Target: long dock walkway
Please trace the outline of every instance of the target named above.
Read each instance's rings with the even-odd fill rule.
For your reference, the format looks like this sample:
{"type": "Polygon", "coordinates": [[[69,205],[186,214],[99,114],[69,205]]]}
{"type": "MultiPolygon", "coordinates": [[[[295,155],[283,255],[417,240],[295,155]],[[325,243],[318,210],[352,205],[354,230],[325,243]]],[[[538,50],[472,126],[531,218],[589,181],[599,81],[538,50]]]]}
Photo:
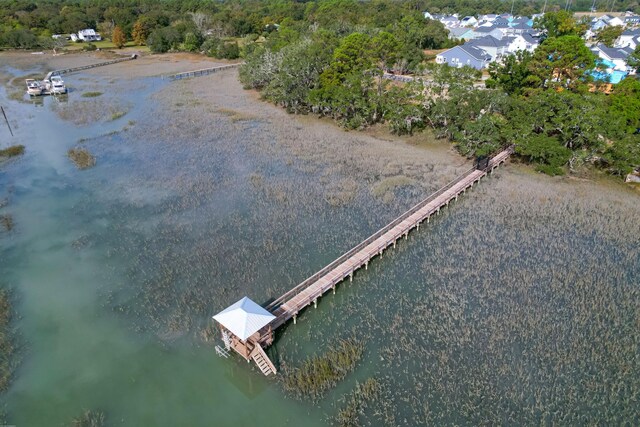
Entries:
{"type": "Polygon", "coordinates": [[[47,77],[65,74],[94,68],[109,65],[127,61],[133,60],[137,58],[136,53],[126,57],[104,62],[82,66],[75,67],[66,69],[56,70],[48,73],[47,77]]]}
{"type": "Polygon", "coordinates": [[[366,270],[370,260],[376,256],[382,256],[385,249],[395,244],[402,237],[406,238],[412,229],[419,228],[421,223],[440,211],[442,207],[446,206],[496,168],[507,160],[513,150],[511,146],[490,159],[487,166],[482,169],[472,168],[400,216],[377,232],[318,272],[264,307],[276,317],[269,326],[274,330],[292,318],[296,321],[297,314],[306,307],[312,304],[316,304],[318,298],[331,289],[335,292],[336,285],[348,276],[352,281],[355,271],[364,266],[366,270]]]}
{"type": "Polygon", "coordinates": [[[169,79],[174,80],[180,80],[180,79],[196,77],[207,75],[221,71],[236,68],[244,63],[234,63],[236,64],[231,64],[213,67],[184,72],[179,73],[168,76],[169,79]]]}

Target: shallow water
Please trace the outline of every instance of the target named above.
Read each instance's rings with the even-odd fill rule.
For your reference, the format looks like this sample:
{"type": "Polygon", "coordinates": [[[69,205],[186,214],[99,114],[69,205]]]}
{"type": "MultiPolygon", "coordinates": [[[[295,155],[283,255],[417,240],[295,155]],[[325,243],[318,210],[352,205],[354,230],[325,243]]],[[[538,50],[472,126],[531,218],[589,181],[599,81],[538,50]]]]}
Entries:
{"type": "MultiPolygon", "coordinates": [[[[90,73],[69,75],[65,80],[72,90],[67,99],[45,98],[39,103],[2,100],[17,133],[10,143],[27,145],[25,157],[0,166],[0,198],[9,198],[3,212],[12,214],[17,229],[0,235],[0,266],[2,285],[15,290],[18,329],[24,342],[22,362],[10,390],[2,397],[10,422],[19,426],[66,425],[85,408],[104,410],[109,425],[250,425],[326,425],[356,381],[377,376],[385,388],[384,397],[370,406],[363,420],[366,425],[580,423],[587,421],[616,423],[638,421],[639,362],[637,358],[640,267],[636,195],[618,188],[540,178],[512,165],[483,183],[430,224],[358,273],[352,284],[342,283],[336,296],[323,297],[317,308],[306,310],[297,324],[285,327],[269,353],[277,361],[294,365],[349,333],[367,341],[365,357],[358,369],[316,406],[287,398],[279,386],[237,358],[222,360],[201,337],[201,331],[211,325],[210,316],[246,294],[260,303],[297,283],[453,176],[439,176],[437,170],[418,186],[396,188],[394,202],[388,205],[371,193],[381,171],[366,171],[293,154],[277,141],[288,132],[275,128],[269,117],[242,117],[213,109],[193,91],[200,85],[224,84],[223,76],[173,84],[158,78],[108,80],[90,73]],[[97,156],[97,167],[81,172],[66,158],[67,149],[81,144],[97,156]],[[357,183],[351,199],[338,207],[327,202],[327,188],[339,188],[349,178],[357,183]],[[101,97],[86,100],[79,95],[86,90],[105,92],[101,97]],[[127,112],[122,118],[110,120],[116,111],[127,112]]],[[[332,151],[330,142],[318,149],[332,151]]]]}

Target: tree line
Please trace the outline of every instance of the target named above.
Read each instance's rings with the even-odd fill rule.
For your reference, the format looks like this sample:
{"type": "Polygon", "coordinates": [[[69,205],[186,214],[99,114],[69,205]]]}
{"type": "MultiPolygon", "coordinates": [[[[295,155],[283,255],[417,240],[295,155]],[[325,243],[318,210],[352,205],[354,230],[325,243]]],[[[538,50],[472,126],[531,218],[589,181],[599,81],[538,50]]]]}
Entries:
{"type": "MultiPolygon", "coordinates": [[[[415,19],[410,14],[392,24],[383,27],[367,26],[344,35],[334,28],[317,27],[303,33],[286,27],[269,36],[265,43],[252,45],[240,70],[240,79],[246,87],[260,90],[264,97],[294,113],[312,113],[333,118],[347,128],[357,129],[383,122],[393,132],[401,134],[430,129],[436,137],[450,139],[464,156],[479,156],[488,154],[513,143],[520,158],[535,165],[539,171],[553,175],[592,164],[616,175],[625,175],[640,165],[640,81],[630,76],[611,90],[606,83],[595,81],[590,73],[600,65],[580,36],[586,28],[563,11],[547,14],[536,23],[546,38],[534,53],[520,52],[489,68],[490,77],[481,88],[478,83],[481,73],[473,68],[456,68],[422,61],[422,49],[431,39],[428,21],[415,28],[405,24],[415,19]],[[412,73],[416,75],[415,81],[404,84],[387,78],[389,72],[412,73]]],[[[640,51],[635,51],[636,67],[640,66],[640,51]]]]}
{"type": "MultiPolygon", "coordinates": [[[[215,2],[208,0],[173,0],[159,2],[154,0],[57,0],[5,0],[0,11],[0,46],[14,48],[49,48],[55,46],[51,35],[75,33],[84,28],[95,28],[106,38],[111,39],[116,26],[125,38],[141,45],[154,33],[150,45],[157,51],[172,49],[199,50],[208,37],[216,39],[204,47],[217,52],[229,48],[219,41],[228,38],[256,37],[273,30],[284,22],[312,24],[340,33],[354,32],[358,27],[384,28],[410,14],[420,14],[427,10],[433,13],[456,13],[463,15],[511,12],[522,15],[538,13],[546,6],[548,11],[564,8],[568,3],[564,0],[375,0],[370,1],[348,0],[223,0],[215,2]]],[[[620,0],[610,3],[616,10],[634,10],[640,14],[640,6],[636,0],[620,0]]],[[[570,3],[575,10],[590,10],[592,0],[577,0],[570,3]]],[[[609,2],[595,2],[603,8],[609,8],[609,2]]]]}

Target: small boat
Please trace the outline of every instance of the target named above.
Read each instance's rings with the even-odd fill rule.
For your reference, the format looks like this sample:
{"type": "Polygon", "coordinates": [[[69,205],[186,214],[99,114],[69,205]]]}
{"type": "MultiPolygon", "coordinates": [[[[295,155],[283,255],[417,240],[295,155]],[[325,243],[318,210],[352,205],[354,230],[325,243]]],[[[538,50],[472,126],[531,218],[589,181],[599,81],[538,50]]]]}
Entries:
{"type": "Polygon", "coordinates": [[[46,90],[51,94],[57,95],[58,94],[67,94],[67,89],[64,84],[64,82],[61,77],[56,75],[57,76],[52,76],[47,80],[45,80],[46,90]]]}
{"type": "Polygon", "coordinates": [[[43,90],[43,89],[40,83],[33,79],[26,79],[27,91],[27,93],[31,96],[38,96],[42,94],[43,90]]]}

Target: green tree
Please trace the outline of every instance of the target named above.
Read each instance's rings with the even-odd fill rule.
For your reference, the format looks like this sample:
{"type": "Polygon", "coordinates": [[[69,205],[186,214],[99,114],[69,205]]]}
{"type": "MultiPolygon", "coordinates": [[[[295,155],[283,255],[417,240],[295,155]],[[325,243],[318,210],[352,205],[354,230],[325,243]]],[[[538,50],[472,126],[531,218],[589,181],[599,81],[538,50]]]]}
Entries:
{"type": "Polygon", "coordinates": [[[122,29],[118,26],[116,26],[113,31],[112,36],[112,41],[117,48],[120,49],[125,46],[126,42],[126,38],[124,33],[122,29]]]}
{"type": "Polygon", "coordinates": [[[577,22],[571,13],[566,11],[561,10],[556,12],[546,12],[541,18],[537,18],[534,22],[534,28],[541,30],[546,38],[555,38],[568,35],[583,36],[587,28],[585,24],[577,22]]]}
{"type": "Polygon", "coordinates": [[[619,118],[623,122],[622,127],[629,133],[635,133],[640,127],[640,81],[632,77],[628,77],[614,87],[614,91],[609,97],[611,117],[619,118]]]}
{"type": "Polygon", "coordinates": [[[172,27],[164,27],[153,31],[149,36],[146,43],[152,52],[157,53],[163,53],[173,49],[177,49],[181,39],[180,33],[172,27]]]}
{"type": "Polygon", "coordinates": [[[614,42],[622,33],[624,29],[622,26],[609,26],[602,29],[597,33],[596,38],[597,41],[604,44],[609,47],[613,47],[614,42]]]}
{"type": "Polygon", "coordinates": [[[539,85],[546,87],[563,87],[575,90],[582,84],[581,77],[589,70],[593,69],[595,65],[595,57],[580,37],[573,35],[548,38],[536,49],[528,67],[531,74],[539,79],[539,85]]]}
{"type": "Polygon", "coordinates": [[[627,61],[627,65],[635,69],[637,71],[635,72],[640,72],[640,45],[638,45],[632,53],[628,56],[627,61]]]}
{"type": "Polygon", "coordinates": [[[503,59],[502,63],[494,62],[490,64],[488,69],[491,79],[487,81],[488,87],[492,83],[503,89],[507,94],[522,94],[524,88],[536,85],[536,79],[532,79],[532,74],[529,65],[533,57],[531,53],[527,51],[519,51],[514,54],[508,56],[503,59]]]}

